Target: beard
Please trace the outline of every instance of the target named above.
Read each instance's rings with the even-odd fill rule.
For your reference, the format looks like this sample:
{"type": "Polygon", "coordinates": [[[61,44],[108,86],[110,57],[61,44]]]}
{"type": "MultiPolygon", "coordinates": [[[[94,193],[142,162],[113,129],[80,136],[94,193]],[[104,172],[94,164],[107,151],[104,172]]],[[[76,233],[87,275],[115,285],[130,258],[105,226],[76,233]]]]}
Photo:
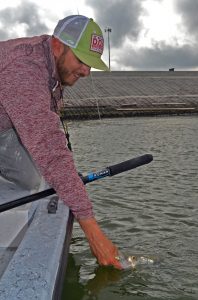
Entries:
{"type": "Polygon", "coordinates": [[[61,85],[65,86],[69,85],[65,79],[66,78],[68,77],[70,73],[68,69],[64,66],[65,56],[64,52],[56,61],[56,65],[58,74],[61,82],[61,85]]]}

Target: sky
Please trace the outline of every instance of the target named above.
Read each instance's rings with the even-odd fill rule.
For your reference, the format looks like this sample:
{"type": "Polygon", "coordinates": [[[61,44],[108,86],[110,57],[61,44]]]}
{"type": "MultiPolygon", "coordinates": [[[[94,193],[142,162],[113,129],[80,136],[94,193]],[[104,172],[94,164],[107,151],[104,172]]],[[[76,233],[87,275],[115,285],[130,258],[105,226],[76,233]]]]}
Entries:
{"type": "Polygon", "coordinates": [[[198,0],[77,0],[68,1],[58,0],[0,0],[0,40],[5,40],[25,36],[39,35],[44,33],[51,34],[59,19],[72,14],[81,14],[93,18],[100,26],[103,32],[105,43],[105,49],[103,55],[103,60],[109,65],[108,33],[105,29],[110,28],[109,38],[110,46],[110,63],[112,71],[131,70],[131,71],[152,70],[160,70],[165,71],[174,68],[179,71],[184,70],[198,70],[198,0]]]}

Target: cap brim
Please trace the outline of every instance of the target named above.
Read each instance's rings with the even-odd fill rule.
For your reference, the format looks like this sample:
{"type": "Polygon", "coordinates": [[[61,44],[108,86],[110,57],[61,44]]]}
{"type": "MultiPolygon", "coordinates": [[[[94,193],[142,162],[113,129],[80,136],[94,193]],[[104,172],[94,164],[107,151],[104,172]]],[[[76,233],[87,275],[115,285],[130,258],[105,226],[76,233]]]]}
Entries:
{"type": "Polygon", "coordinates": [[[87,65],[93,68],[105,71],[110,71],[106,64],[99,58],[94,56],[88,55],[84,53],[80,52],[77,50],[73,48],[70,48],[77,58],[87,65]]]}

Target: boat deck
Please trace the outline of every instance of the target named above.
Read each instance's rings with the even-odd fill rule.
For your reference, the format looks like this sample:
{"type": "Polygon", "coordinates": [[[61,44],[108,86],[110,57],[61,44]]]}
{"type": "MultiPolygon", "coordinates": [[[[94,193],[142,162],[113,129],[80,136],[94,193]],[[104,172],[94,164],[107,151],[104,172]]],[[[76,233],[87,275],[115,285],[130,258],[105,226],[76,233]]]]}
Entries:
{"type": "MultiPolygon", "coordinates": [[[[41,200],[6,211],[0,214],[0,239],[1,243],[0,250],[0,300],[15,299],[28,300],[39,299],[44,300],[55,299],[59,299],[61,291],[61,286],[64,275],[72,230],[73,218],[68,207],[61,201],[58,202],[58,207],[55,214],[48,214],[47,206],[52,196],[50,196],[41,200]]],[[[26,192],[21,190],[12,184],[5,181],[1,178],[0,184],[1,196],[1,204],[27,195],[26,192]]]]}

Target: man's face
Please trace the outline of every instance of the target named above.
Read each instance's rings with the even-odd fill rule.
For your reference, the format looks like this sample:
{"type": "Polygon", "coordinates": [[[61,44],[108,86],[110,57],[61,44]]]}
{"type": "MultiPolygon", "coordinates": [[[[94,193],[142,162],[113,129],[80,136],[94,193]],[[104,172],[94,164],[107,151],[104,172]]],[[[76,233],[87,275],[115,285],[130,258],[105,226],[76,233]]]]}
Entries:
{"type": "Polygon", "coordinates": [[[56,63],[57,69],[62,85],[66,85],[71,86],[81,77],[84,77],[89,75],[90,74],[90,70],[91,68],[85,64],[82,63],[73,53],[70,48],[65,49],[65,47],[61,55],[56,59],[56,63]]]}

